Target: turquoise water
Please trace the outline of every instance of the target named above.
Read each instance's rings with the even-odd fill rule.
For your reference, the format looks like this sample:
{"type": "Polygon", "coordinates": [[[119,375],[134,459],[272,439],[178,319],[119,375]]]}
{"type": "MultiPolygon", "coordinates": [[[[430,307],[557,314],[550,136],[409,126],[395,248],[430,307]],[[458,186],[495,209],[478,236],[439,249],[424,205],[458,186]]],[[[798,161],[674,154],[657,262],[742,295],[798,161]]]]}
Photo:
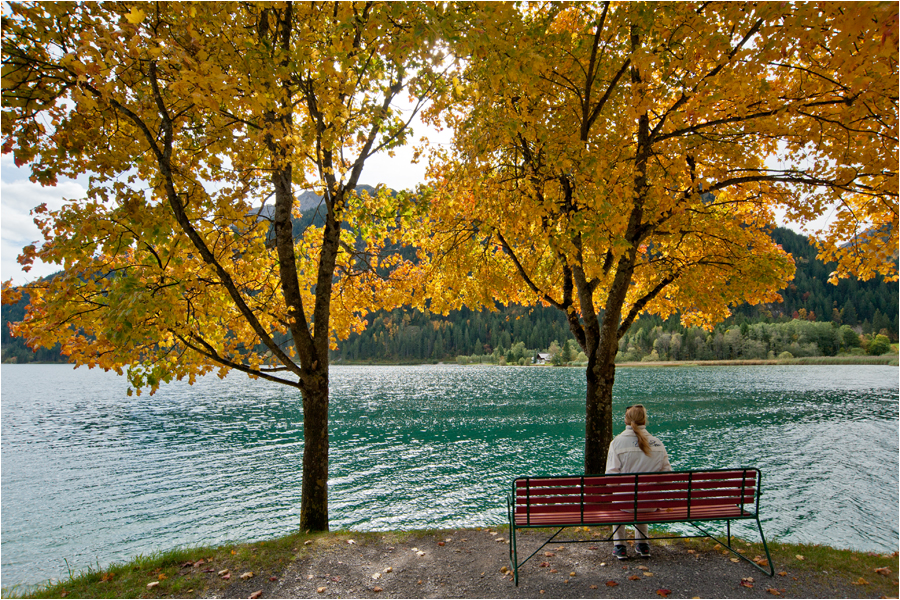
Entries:
{"type": "MultiPolygon", "coordinates": [[[[65,560],[76,569],[182,545],[259,539],[290,533],[298,523],[303,424],[299,396],[291,390],[236,374],[223,380],[207,376],[192,387],[176,382],[154,396],[126,397],[127,382],[112,374],[60,365],[2,365],[2,585],[31,584],[66,576],[65,560]]],[[[331,527],[367,530],[495,525],[506,521],[505,495],[514,476],[577,473],[583,465],[584,372],[580,369],[472,367],[446,366],[426,367],[335,367],[332,372],[330,498],[331,527]]],[[[762,523],[767,537],[875,551],[895,551],[898,537],[898,369],[891,366],[756,366],[742,367],[619,369],[615,391],[615,411],[621,415],[626,405],[642,401],[650,413],[649,430],[666,443],[674,469],[755,466],[763,471],[762,523]]]]}

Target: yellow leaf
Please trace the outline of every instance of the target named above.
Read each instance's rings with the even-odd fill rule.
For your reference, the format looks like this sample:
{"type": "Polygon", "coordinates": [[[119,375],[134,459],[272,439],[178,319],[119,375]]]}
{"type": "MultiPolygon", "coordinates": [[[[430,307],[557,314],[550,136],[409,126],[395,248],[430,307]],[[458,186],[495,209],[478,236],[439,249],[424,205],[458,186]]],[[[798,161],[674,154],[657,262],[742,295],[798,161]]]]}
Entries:
{"type": "Polygon", "coordinates": [[[126,17],[129,23],[135,25],[141,22],[145,17],[144,11],[136,7],[133,7],[130,13],[126,17]]]}

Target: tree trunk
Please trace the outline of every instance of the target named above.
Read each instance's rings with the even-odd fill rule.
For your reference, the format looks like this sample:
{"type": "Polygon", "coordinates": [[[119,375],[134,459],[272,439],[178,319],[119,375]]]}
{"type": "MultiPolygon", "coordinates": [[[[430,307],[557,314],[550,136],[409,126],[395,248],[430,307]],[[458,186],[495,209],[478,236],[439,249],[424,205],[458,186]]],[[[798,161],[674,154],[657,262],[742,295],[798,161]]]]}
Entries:
{"type": "Polygon", "coordinates": [[[304,378],[305,382],[303,394],[304,434],[304,453],[303,451],[300,529],[310,531],[328,531],[328,457],[329,449],[328,416],[329,393],[328,382],[328,368],[327,364],[318,365],[310,376],[304,378]]]}
{"type": "Polygon", "coordinates": [[[585,468],[585,474],[603,474],[605,470],[609,446],[613,438],[612,431],[612,392],[615,375],[615,364],[600,358],[589,362],[586,374],[587,385],[586,396],[585,468]]]}

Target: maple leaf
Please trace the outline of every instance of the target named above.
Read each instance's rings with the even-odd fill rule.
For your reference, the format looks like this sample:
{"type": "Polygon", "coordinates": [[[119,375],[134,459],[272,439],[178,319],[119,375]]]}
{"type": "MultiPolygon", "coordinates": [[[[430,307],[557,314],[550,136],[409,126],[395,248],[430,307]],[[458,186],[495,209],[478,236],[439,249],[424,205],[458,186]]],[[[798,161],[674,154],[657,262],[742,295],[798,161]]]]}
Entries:
{"type": "Polygon", "coordinates": [[[143,10],[136,7],[133,7],[130,13],[126,17],[127,21],[133,25],[140,23],[146,16],[143,10]]]}
{"type": "Polygon", "coordinates": [[[664,589],[657,589],[656,594],[665,598],[666,597],[672,593],[670,589],[666,589],[662,588],[664,589]]]}

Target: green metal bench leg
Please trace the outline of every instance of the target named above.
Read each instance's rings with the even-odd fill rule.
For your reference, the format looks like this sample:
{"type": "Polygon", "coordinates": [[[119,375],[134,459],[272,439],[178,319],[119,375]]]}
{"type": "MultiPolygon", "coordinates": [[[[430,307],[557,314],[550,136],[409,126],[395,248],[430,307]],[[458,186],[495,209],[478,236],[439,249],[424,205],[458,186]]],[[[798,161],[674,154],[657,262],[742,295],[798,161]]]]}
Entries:
{"type": "Polygon", "coordinates": [[[758,569],[770,576],[774,576],[775,573],[774,568],[764,535],[762,531],[761,524],[757,516],[756,521],[766,555],[769,572],[758,564],[745,556],[731,546],[730,527],[730,521],[727,521],[728,525],[728,543],[721,541],[699,526],[694,522],[689,523],[694,527],[702,532],[705,536],[720,544],[741,559],[751,564],[758,569]]]}
{"type": "Polygon", "coordinates": [[[509,554],[510,566],[513,571],[514,582],[517,587],[518,585],[518,567],[517,554],[516,529],[514,519],[514,513],[511,501],[507,498],[509,525],[509,554]]]}

